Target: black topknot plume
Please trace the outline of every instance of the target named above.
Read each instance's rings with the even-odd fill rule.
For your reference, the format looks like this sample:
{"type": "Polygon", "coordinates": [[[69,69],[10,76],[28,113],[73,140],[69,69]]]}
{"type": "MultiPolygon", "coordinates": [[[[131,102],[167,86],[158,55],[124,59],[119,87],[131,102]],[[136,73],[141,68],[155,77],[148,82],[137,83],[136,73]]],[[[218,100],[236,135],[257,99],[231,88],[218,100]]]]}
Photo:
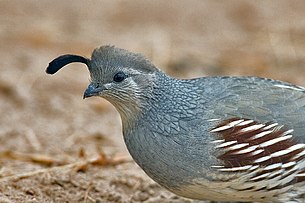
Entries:
{"type": "Polygon", "coordinates": [[[78,62],[86,64],[89,68],[89,64],[90,60],[89,59],[82,56],[77,55],[73,55],[67,54],[68,55],[63,55],[56,58],[49,63],[49,65],[46,70],[46,73],[50,74],[54,74],[55,73],[59,70],[66,65],[74,62],[78,62]]]}

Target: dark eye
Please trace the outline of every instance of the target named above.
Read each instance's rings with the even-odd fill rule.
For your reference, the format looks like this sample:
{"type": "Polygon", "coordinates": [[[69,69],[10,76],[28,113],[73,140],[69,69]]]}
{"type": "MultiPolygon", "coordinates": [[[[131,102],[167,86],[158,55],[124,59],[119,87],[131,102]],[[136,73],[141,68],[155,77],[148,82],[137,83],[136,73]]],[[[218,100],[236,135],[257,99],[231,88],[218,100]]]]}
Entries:
{"type": "Polygon", "coordinates": [[[122,72],[119,72],[115,74],[113,80],[116,82],[120,82],[124,80],[126,77],[127,79],[127,75],[126,74],[122,72]]]}

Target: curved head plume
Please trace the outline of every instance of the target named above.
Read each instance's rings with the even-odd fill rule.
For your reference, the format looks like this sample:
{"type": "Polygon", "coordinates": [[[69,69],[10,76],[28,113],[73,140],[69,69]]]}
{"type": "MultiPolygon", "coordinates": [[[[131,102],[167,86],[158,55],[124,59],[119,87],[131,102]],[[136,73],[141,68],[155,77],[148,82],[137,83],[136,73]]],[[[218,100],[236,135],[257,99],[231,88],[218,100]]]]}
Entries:
{"type": "Polygon", "coordinates": [[[68,55],[63,55],[56,58],[49,63],[49,65],[46,70],[46,73],[50,74],[54,74],[55,73],[59,70],[66,65],[74,62],[78,62],[83,63],[87,65],[88,68],[89,66],[90,59],[86,58],[82,56],[77,55],[73,55],[67,54],[68,55]]]}

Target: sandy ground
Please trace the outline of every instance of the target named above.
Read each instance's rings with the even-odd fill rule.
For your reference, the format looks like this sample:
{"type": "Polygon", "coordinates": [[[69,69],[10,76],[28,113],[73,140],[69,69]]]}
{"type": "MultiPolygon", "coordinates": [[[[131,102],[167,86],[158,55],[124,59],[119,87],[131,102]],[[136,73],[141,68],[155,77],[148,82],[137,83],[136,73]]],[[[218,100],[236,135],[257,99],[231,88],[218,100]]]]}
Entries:
{"type": "Polygon", "coordinates": [[[95,47],[108,44],[143,53],[162,69],[171,75],[188,78],[209,75],[253,75],[284,80],[305,86],[305,1],[244,1],[240,0],[228,1],[211,0],[207,1],[192,0],[148,1],[102,1],[58,0],[48,1],[28,0],[24,1],[12,0],[0,0],[0,7],[0,144],[0,202],[148,202],[190,202],[166,191],[147,177],[144,173],[131,159],[123,142],[119,115],[109,103],[99,98],[82,100],[82,94],[88,84],[89,75],[83,65],[75,64],[53,76],[46,75],[44,71],[49,61],[60,54],[71,53],[89,56],[95,47]]]}

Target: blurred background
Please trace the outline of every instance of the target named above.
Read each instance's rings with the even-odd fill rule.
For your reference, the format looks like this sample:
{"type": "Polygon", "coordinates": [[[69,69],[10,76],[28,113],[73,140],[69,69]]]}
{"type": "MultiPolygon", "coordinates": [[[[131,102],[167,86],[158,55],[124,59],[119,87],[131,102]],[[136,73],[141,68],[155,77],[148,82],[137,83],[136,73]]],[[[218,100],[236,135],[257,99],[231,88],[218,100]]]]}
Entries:
{"type": "Polygon", "coordinates": [[[112,45],[132,51],[142,53],[167,73],[180,78],[188,78],[213,75],[252,75],[288,81],[300,85],[305,85],[305,2],[300,0],[249,1],[237,0],[224,1],[218,0],[181,0],[129,1],[125,0],[105,1],[58,0],[48,1],[28,0],[24,1],[12,0],[0,0],[0,7],[0,172],[0,202],[7,202],[186,202],[190,202],[167,192],[151,181],[132,161],[114,166],[89,166],[80,172],[64,166],[101,155],[101,150],[108,157],[123,157],[131,161],[123,142],[119,115],[109,103],[99,98],[82,100],[82,95],[89,82],[89,73],[83,64],[73,64],[53,76],[46,75],[44,71],[50,61],[59,55],[69,53],[83,55],[89,57],[94,48],[103,45],[112,45]]]}

